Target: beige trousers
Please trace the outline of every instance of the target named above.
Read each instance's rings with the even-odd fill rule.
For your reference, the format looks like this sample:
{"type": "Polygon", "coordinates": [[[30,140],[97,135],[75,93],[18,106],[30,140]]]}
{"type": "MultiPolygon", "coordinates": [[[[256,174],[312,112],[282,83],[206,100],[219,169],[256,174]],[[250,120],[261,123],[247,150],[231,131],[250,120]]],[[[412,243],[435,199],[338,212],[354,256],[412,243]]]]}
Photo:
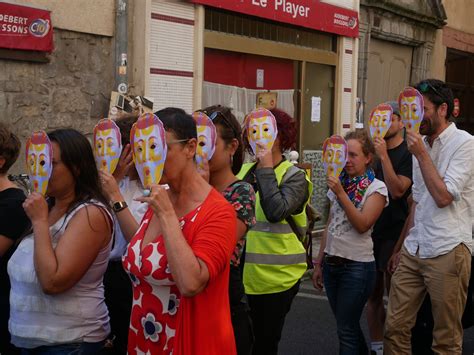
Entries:
{"type": "Polygon", "coordinates": [[[434,258],[423,259],[416,256],[411,256],[403,246],[399,265],[392,278],[385,326],[384,343],[384,354],[392,354],[396,355],[411,354],[411,330],[415,323],[417,313],[428,291],[431,299],[434,324],[432,349],[435,354],[446,354],[453,355],[462,353],[463,331],[461,320],[466,301],[468,285],[471,267],[471,254],[465,244],[460,244],[448,253],[434,258]]]}

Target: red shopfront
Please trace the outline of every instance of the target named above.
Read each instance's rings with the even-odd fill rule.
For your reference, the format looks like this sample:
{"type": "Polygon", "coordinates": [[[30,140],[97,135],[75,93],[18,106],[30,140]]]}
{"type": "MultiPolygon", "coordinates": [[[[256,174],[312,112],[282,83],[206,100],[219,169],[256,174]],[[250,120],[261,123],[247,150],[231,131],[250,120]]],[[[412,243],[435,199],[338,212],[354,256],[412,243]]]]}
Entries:
{"type": "Polygon", "coordinates": [[[358,13],[354,11],[313,0],[246,0],[240,1],[190,0],[196,4],[205,5],[204,26],[204,59],[203,106],[219,103],[233,108],[236,115],[239,119],[255,107],[258,92],[270,91],[277,93],[277,105],[295,117],[299,124],[299,134],[298,149],[301,153],[308,150],[319,150],[325,138],[338,130],[335,121],[336,105],[344,103],[337,96],[337,87],[341,78],[338,72],[340,64],[340,37],[353,38],[358,36],[358,13]],[[320,121],[311,120],[312,96],[321,98],[320,121]]]}

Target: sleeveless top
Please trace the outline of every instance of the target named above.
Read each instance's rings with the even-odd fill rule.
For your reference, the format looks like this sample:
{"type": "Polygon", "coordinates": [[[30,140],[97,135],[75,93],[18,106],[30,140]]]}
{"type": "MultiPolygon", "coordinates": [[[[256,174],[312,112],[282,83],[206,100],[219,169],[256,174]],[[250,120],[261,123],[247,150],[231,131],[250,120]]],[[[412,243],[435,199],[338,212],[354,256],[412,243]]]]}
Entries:
{"type": "MultiPolygon", "coordinates": [[[[103,275],[106,271],[112,243],[112,237],[106,247],[100,250],[95,260],[80,280],[70,289],[60,294],[48,295],[43,292],[36,274],[34,263],[34,242],[33,233],[24,238],[11,258],[8,264],[8,272],[11,283],[10,303],[11,307],[9,325],[12,338],[11,342],[17,347],[26,348],[34,348],[40,346],[79,342],[98,342],[104,340],[110,332],[108,311],[104,299],[103,275]]],[[[53,248],[55,248],[73,216],[82,208],[89,205],[95,205],[106,211],[110,223],[113,219],[102,203],[93,200],[82,203],[60,218],[54,225],[49,227],[53,248]]]]}

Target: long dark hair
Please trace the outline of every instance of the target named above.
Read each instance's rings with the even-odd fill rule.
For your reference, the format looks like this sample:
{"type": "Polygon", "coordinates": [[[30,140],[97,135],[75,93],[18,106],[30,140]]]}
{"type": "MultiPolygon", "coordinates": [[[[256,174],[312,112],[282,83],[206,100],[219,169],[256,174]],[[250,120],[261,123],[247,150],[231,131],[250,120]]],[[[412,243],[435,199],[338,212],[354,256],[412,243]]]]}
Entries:
{"type": "Polygon", "coordinates": [[[56,142],[59,146],[61,151],[61,160],[71,172],[75,180],[75,200],[70,205],[68,209],[70,211],[79,204],[90,199],[94,199],[104,204],[108,210],[108,201],[104,194],[100,183],[98,171],[95,162],[91,145],[85,136],[76,130],[72,129],[59,129],[48,133],[48,137],[52,142],[56,142]]]}
{"type": "Polygon", "coordinates": [[[201,110],[200,110],[210,117],[215,125],[219,127],[220,136],[227,145],[232,143],[233,139],[237,139],[238,143],[238,146],[233,156],[232,169],[233,174],[238,174],[241,169],[243,162],[243,147],[241,126],[229,107],[218,105],[214,105],[201,110]]]}

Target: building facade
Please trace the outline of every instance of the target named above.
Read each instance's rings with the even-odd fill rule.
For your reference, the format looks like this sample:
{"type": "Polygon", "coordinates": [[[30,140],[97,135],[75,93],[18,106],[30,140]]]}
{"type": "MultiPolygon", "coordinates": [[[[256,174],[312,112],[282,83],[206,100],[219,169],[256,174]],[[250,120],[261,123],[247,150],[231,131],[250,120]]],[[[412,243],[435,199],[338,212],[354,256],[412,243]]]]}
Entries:
{"type": "Polygon", "coordinates": [[[366,123],[371,110],[378,104],[390,100],[396,100],[401,90],[406,87],[431,76],[431,66],[436,58],[436,50],[435,46],[437,31],[444,26],[446,19],[446,13],[440,0],[362,0],[360,6],[360,37],[357,93],[364,104],[364,118],[366,123]]]}
{"type": "Polygon", "coordinates": [[[474,2],[469,0],[443,0],[443,4],[447,15],[447,25],[441,30],[437,31],[434,50],[436,54],[431,65],[431,70],[432,76],[446,81],[453,90],[455,96],[459,101],[459,115],[454,118],[458,127],[474,135],[474,23],[472,20],[474,13],[474,2]]]}
{"type": "Polygon", "coordinates": [[[141,39],[142,43],[133,48],[131,85],[153,98],[155,109],[171,106],[183,107],[188,112],[211,105],[219,104],[231,107],[238,119],[242,121],[245,115],[255,108],[258,93],[269,92],[276,94],[277,106],[296,118],[298,125],[298,148],[302,161],[313,163],[313,179],[316,189],[314,201],[323,213],[326,209],[326,187],[322,172],[321,159],[321,148],[325,139],[332,134],[343,134],[347,131],[355,128],[358,50],[359,4],[356,0],[323,1],[313,0],[254,0],[234,1],[200,0],[178,1],[146,0],[131,9],[134,20],[134,43],[141,39]]]}
{"type": "MultiPolygon", "coordinates": [[[[50,54],[31,51],[19,51],[7,49],[0,49],[0,120],[10,126],[24,143],[34,130],[44,129],[49,130],[65,127],[72,127],[89,134],[97,122],[108,110],[110,92],[113,85],[114,25],[115,27],[114,0],[104,0],[99,3],[93,0],[78,0],[70,2],[38,0],[16,0],[9,3],[31,7],[50,11],[53,28],[54,49],[50,54]]],[[[23,152],[12,172],[25,172],[23,152]]]]}

